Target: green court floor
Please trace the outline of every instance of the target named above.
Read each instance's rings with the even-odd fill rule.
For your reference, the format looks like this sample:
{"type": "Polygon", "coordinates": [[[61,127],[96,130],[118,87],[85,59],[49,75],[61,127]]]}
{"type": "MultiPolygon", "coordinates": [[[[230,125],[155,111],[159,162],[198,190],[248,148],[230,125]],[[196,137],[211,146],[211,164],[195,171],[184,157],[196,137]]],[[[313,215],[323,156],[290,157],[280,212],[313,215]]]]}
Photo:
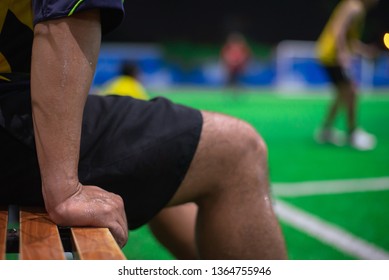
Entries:
{"type": "MultiPolygon", "coordinates": [[[[378,144],[375,150],[366,152],[357,151],[349,147],[336,147],[314,143],[313,134],[321,122],[331,96],[327,94],[314,92],[301,94],[276,94],[272,92],[254,90],[235,95],[227,91],[213,90],[152,91],[152,95],[164,95],[179,103],[189,105],[200,109],[225,113],[244,119],[253,125],[266,141],[269,149],[269,167],[275,206],[284,233],[290,259],[366,259],[389,258],[389,113],[389,94],[362,94],[359,103],[359,122],[362,127],[377,136],[378,144]]],[[[146,226],[130,233],[130,240],[124,251],[129,259],[172,259],[171,255],[154,240],[146,226]]],[[[337,127],[344,129],[344,115],[338,118],[337,127]]]]}

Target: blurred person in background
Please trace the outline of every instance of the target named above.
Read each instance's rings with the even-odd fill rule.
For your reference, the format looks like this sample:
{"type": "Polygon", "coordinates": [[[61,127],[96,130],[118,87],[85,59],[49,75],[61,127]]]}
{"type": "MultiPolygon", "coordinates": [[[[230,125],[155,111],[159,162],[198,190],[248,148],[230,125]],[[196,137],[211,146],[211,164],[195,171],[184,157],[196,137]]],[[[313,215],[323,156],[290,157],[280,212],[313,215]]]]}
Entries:
{"type": "Polygon", "coordinates": [[[135,64],[128,61],[122,63],[120,71],[119,76],[116,77],[108,81],[104,84],[102,88],[99,92],[100,95],[110,95],[131,96],[131,97],[143,100],[148,100],[149,98],[147,92],[141,83],[138,78],[138,69],[135,64]]]}
{"type": "Polygon", "coordinates": [[[228,37],[226,42],[221,51],[221,58],[226,71],[227,77],[227,85],[233,88],[237,86],[240,78],[244,72],[248,62],[251,55],[250,49],[244,37],[241,33],[231,33],[228,37]]]}
{"type": "Polygon", "coordinates": [[[357,88],[350,76],[349,71],[351,60],[354,54],[359,54],[371,58],[376,54],[376,49],[365,44],[360,41],[363,26],[366,12],[379,0],[342,0],[336,7],[325,26],[317,42],[317,55],[319,60],[323,66],[336,90],[336,94],[334,99],[330,106],[321,129],[315,135],[316,140],[320,143],[330,143],[340,146],[347,143],[354,148],[358,150],[370,150],[375,148],[376,144],[376,140],[374,135],[370,134],[358,127],[357,120],[357,88]],[[335,119],[340,109],[346,109],[347,127],[347,135],[333,128],[335,119]]]}

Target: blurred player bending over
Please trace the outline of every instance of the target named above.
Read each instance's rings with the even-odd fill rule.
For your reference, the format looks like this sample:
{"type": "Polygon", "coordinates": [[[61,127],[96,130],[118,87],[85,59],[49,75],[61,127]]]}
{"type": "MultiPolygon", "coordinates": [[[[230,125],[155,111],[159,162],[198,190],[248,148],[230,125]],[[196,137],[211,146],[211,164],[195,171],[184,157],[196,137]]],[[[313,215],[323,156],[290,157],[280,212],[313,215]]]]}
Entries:
{"type": "Polygon", "coordinates": [[[355,85],[348,74],[348,70],[353,53],[357,53],[371,58],[374,51],[359,40],[361,36],[362,27],[367,10],[379,1],[377,0],[342,0],[335,9],[320,36],[317,43],[317,54],[320,61],[336,89],[336,97],[330,106],[322,128],[316,136],[317,141],[321,143],[331,143],[337,145],[342,145],[346,141],[354,148],[360,150],[370,150],[375,148],[376,141],[374,136],[358,128],[356,117],[357,97],[357,90],[355,85]],[[333,128],[333,124],[337,114],[341,108],[345,108],[347,116],[347,138],[333,128]]]}

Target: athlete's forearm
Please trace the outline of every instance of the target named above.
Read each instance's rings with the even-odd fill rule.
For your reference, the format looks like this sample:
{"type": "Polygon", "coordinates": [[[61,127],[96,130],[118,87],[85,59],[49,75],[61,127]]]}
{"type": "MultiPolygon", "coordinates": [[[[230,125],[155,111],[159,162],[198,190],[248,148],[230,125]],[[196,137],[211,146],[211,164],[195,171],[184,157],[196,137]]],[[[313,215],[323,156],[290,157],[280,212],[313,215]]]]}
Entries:
{"type": "Polygon", "coordinates": [[[34,41],[32,55],[31,82],[31,93],[36,145],[42,180],[42,190],[48,210],[55,207],[77,191],[79,185],[78,174],[78,167],[81,131],[83,110],[93,77],[99,49],[101,32],[99,15],[98,11],[88,11],[70,17],[37,24],[34,29],[34,41]]]}
{"type": "Polygon", "coordinates": [[[379,55],[379,51],[378,47],[373,44],[367,44],[359,40],[355,40],[353,43],[353,49],[355,53],[369,59],[373,59],[377,57],[379,55]]]}

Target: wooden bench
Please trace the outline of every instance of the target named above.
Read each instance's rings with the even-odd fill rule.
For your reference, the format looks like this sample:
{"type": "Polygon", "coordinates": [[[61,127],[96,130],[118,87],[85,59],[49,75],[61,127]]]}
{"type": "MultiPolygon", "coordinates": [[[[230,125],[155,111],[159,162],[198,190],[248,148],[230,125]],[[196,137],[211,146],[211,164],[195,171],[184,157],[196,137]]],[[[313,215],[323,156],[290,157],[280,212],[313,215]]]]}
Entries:
{"type": "Polygon", "coordinates": [[[47,213],[38,209],[21,208],[19,212],[19,229],[10,227],[8,219],[9,214],[7,209],[0,209],[0,260],[5,259],[7,253],[19,253],[19,259],[26,260],[47,260],[52,259],[59,260],[63,260],[67,259],[65,252],[71,252],[74,259],[89,260],[122,260],[126,259],[120,248],[107,228],[76,227],[68,228],[63,228],[59,227],[50,220],[47,213]]]}

